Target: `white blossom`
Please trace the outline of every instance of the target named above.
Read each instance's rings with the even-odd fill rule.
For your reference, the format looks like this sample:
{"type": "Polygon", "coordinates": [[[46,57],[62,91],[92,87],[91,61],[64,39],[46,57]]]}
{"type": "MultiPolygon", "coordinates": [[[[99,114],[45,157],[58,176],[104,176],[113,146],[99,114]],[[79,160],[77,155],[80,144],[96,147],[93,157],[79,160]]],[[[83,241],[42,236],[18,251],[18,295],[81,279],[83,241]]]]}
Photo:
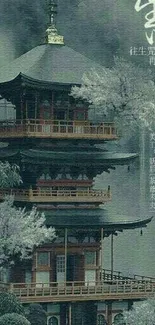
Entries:
{"type": "Polygon", "coordinates": [[[119,122],[127,124],[145,125],[151,129],[155,126],[155,87],[151,70],[145,70],[140,67],[128,62],[121,58],[115,57],[114,62],[114,67],[110,68],[103,68],[98,71],[92,68],[87,74],[84,74],[81,87],[73,87],[71,93],[72,96],[77,99],[84,99],[96,110],[96,114],[103,116],[103,114],[107,116],[111,114],[119,122]]]}
{"type": "Polygon", "coordinates": [[[19,173],[20,167],[15,164],[12,165],[7,162],[0,162],[0,188],[13,187],[14,185],[18,185],[23,182],[22,181],[19,173]]]}
{"type": "Polygon", "coordinates": [[[124,312],[124,320],[126,325],[154,325],[155,323],[155,304],[154,299],[150,299],[143,302],[139,306],[135,306],[129,311],[124,312]]]}
{"type": "Polygon", "coordinates": [[[30,258],[32,252],[34,248],[42,244],[47,242],[51,242],[55,237],[55,231],[53,227],[47,228],[45,224],[45,218],[44,214],[40,214],[34,206],[31,211],[27,212],[25,208],[24,209],[13,206],[13,197],[6,197],[4,202],[0,203],[0,266],[8,266],[14,263],[14,256],[19,256],[21,259],[30,258]]]}

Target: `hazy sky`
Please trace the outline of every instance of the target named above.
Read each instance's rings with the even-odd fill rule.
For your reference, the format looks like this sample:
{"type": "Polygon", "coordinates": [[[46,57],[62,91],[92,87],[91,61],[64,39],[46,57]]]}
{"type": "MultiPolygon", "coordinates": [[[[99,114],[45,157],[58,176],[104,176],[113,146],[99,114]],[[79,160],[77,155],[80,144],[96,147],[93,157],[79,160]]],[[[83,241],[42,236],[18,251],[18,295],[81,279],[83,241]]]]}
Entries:
{"type": "MultiPolygon", "coordinates": [[[[129,58],[129,51],[131,46],[139,46],[146,45],[146,41],[144,33],[144,13],[137,13],[134,8],[135,0],[78,0],[57,0],[59,13],[57,19],[57,25],[60,32],[64,35],[66,43],[70,46],[87,55],[98,60],[107,65],[112,64],[113,55],[122,55],[129,58]]],[[[10,43],[10,50],[17,56],[42,42],[48,19],[47,16],[47,9],[46,2],[49,0],[0,0],[0,31],[3,36],[1,43],[2,49],[5,37],[6,43],[10,43]]]]}

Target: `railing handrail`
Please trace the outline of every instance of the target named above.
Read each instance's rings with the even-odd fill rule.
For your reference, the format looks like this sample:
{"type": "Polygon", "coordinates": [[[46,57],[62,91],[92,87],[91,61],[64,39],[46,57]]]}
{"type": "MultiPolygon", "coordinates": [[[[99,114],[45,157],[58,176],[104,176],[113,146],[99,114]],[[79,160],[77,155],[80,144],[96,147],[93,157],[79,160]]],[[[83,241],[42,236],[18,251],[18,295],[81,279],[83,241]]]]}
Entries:
{"type": "Polygon", "coordinates": [[[5,290],[6,291],[14,293],[23,303],[32,302],[48,301],[52,298],[52,302],[61,301],[68,301],[69,298],[73,301],[81,300],[82,296],[86,300],[104,300],[133,299],[137,300],[146,299],[149,297],[154,297],[155,293],[155,280],[151,282],[147,280],[148,281],[141,281],[130,279],[126,280],[115,280],[110,282],[104,281],[92,281],[88,282],[80,281],[70,282],[72,281],[62,282],[50,282],[44,283],[40,282],[24,283],[9,283],[6,285],[0,282],[0,292],[5,290]]]}
{"type": "Polygon", "coordinates": [[[90,121],[84,121],[72,120],[74,121],[66,120],[45,120],[39,119],[15,120],[9,119],[11,120],[0,120],[0,132],[2,137],[16,136],[20,137],[21,136],[35,136],[58,137],[80,137],[84,136],[87,138],[94,138],[117,139],[117,131],[115,126],[113,122],[94,123],[90,121]]]}
{"type": "Polygon", "coordinates": [[[32,125],[39,124],[44,125],[49,124],[53,124],[57,126],[58,124],[63,125],[71,125],[71,126],[75,124],[77,126],[90,126],[111,127],[115,127],[115,123],[113,122],[102,122],[94,123],[93,121],[87,120],[66,120],[48,119],[50,120],[43,119],[39,118],[41,119],[8,119],[0,120],[0,124],[6,123],[7,124],[13,123],[17,125],[32,125]]]}
{"type": "MultiPolygon", "coordinates": [[[[65,287],[69,285],[73,287],[77,287],[77,285],[86,287],[89,286],[102,286],[106,285],[108,288],[108,286],[117,285],[117,286],[121,285],[142,285],[141,280],[137,280],[131,279],[130,280],[126,279],[127,280],[112,280],[110,284],[109,284],[105,281],[74,281],[56,282],[43,282],[45,283],[39,282],[21,283],[14,283],[10,282],[8,285],[12,287],[24,287],[22,286],[28,287],[40,285],[43,287],[50,286],[63,286],[65,287]]],[[[150,280],[146,280],[142,283],[147,285],[150,284],[150,280]]],[[[155,287],[155,280],[151,282],[153,283],[155,287]]],[[[0,283],[1,285],[1,281],[0,283]]]]}
{"type": "Polygon", "coordinates": [[[129,300],[129,295],[131,298],[135,297],[139,299],[143,298],[146,299],[149,295],[154,296],[155,292],[155,282],[146,281],[142,283],[141,281],[131,280],[116,280],[118,281],[113,281],[109,284],[106,282],[92,282],[94,281],[86,282],[79,281],[73,282],[65,282],[57,283],[59,282],[41,283],[28,283],[30,284],[22,283],[10,283],[8,290],[12,292],[17,296],[23,299],[30,299],[34,298],[39,299],[39,296],[47,298],[52,296],[52,299],[66,299],[69,297],[81,299],[82,296],[90,300],[93,298],[91,297],[104,299],[104,296],[111,298],[117,299],[117,297],[124,297],[126,296],[129,300]]]}
{"type": "Polygon", "coordinates": [[[142,281],[146,280],[148,281],[152,281],[154,280],[155,282],[155,277],[143,276],[144,275],[133,274],[125,275],[122,271],[118,271],[114,270],[113,271],[109,269],[104,269],[101,271],[102,275],[102,279],[104,280],[109,279],[107,280],[116,279],[122,279],[126,280],[124,279],[137,280],[142,281]]]}
{"type": "Polygon", "coordinates": [[[74,196],[74,195],[79,197],[84,196],[88,197],[92,196],[99,197],[97,196],[104,197],[110,197],[110,193],[111,194],[109,190],[86,190],[61,190],[43,189],[39,189],[35,190],[31,189],[7,189],[9,190],[0,189],[0,195],[13,195],[18,196],[16,195],[31,196],[74,196]]]}

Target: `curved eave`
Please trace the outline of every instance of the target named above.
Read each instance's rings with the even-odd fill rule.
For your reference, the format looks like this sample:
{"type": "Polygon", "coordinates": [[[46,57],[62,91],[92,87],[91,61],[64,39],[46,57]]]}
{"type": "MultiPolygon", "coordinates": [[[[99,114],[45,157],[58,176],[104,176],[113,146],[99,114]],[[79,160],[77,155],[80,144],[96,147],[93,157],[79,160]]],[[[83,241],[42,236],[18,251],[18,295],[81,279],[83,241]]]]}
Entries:
{"type": "Polygon", "coordinates": [[[65,228],[63,227],[72,228],[82,228],[84,227],[96,229],[103,227],[106,231],[115,230],[121,231],[124,229],[132,229],[146,227],[148,223],[152,221],[152,216],[145,219],[137,218],[139,219],[134,219],[133,217],[109,214],[108,211],[101,209],[93,210],[87,209],[83,210],[73,209],[68,210],[66,209],[60,210],[62,209],[56,209],[58,210],[45,211],[46,221],[46,226],[53,226],[57,228],[65,228]]]}
{"type": "Polygon", "coordinates": [[[74,164],[86,164],[91,165],[95,164],[100,165],[121,165],[125,164],[138,157],[138,154],[134,153],[129,154],[125,153],[107,153],[84,152],[60,152],[55,151],[53,152],[35,150],[29,149],[31,150],[25,150],[21,151],[21,154],[24,159],[24,161],[29,160],[31,160],[33,164],[34,162],[39,163],[43,162],[47,160],[50,162],[60,164],[64,164],[64,159],[65,163],[74,164]],[[35,162],[34,160],[35,157],[35,162]]]}
{"type": "Polygon", "coordinates": [[[8,93],[6,92],[9,91],[10,93],[10,89],[15,90],[13,89],[18,89],[26,87],[37,89],[41,89],[58,90],[66,89],[67,90],[71,90],[71,87],[74,86],[80,86],[80,84],[74,83],[75,84],[67,83],[53,82],[40,80],[30,77],[25,74],[21,73],[19,73],[16,77],[11,80],[5,82],[1,82],[0,85],[0,92],[8,93]]]}

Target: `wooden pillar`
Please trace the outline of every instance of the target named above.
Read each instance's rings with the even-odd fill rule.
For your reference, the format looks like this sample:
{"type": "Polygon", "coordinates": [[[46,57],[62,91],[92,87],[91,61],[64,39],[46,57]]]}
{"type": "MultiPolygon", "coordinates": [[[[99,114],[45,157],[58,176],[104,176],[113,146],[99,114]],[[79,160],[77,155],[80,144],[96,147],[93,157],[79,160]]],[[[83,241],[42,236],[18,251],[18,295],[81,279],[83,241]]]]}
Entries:
{"type": "Polygon", "coordinates": [[[133,302],[134,301],[130,300],[128,302],[128,310],[131,310],[133,306],[133,302]]]}
{"type": "Polygon", "coordinates": [[[109,301],[107,303],[107,325],[112,325],[112,303],[113,302],[109,301]]]}
{"type": "Polygon", "coordinates": [[[35,115],[34,113],[35,121],[37,119],[37,115],[38,105],[38,92],[35,92],[35,115]]]}
{"type": "Polygon", "coordinates": [[[20,98],[20,108],[21,118],[20,116],[21,120],[23,120],[23,115],[24,107],[23,94],[24,93],[21,93],[20,98]]]}
{"type": "Polygon", "coordinates": [[[97,282],[100,281],[100,251],[96,251],[96,261],[97,269],[96,276],[96,280],[97,282]]]}
{"type": "Polygon", "coordinates": [[[114,249],[114,236],[112,232],[111,237],[111,279],[113,279],[113,272],[114,270],[113,271],[114,261],[113,257],[114,249]]]}
{"type": "Polygon", "coordinates": [[[67,228],[65,228],[65,241],[64,239],[65,247],[65,276],[64,277],[66,282],[67,278],[67,228]]]}
{"type": "Polygon", "coordinates": [[[68,321],[67,316],[67,311],[66,304],[60,303],[60,325],[64,325],[68,324],[67,319],[68,321]]]}
{"type": "Polygon", "coordinates": [[[68,321],[68,325],[72,325],[72,306],[70,302],[69,305],[69,310],[68,321]]]}
{"type": "Polygon", "coordinates": [[[26,121],[28,118],[28,110],[27,99],[26,102],[26,121]]]}
{"type": "Polygon", "coordinates": [[[101,279],[102,281],[103,267],[103,238],[104,240],[103,233],[103,228],[101,228],[101,279]]]}
{"type": "Polygon", "coordinates": [[[54,117],[54,91],[52,91],[52,95],[51,108],[51,115],[50,113],[51,117],[50,117],[53,121],[54,117]]]}

